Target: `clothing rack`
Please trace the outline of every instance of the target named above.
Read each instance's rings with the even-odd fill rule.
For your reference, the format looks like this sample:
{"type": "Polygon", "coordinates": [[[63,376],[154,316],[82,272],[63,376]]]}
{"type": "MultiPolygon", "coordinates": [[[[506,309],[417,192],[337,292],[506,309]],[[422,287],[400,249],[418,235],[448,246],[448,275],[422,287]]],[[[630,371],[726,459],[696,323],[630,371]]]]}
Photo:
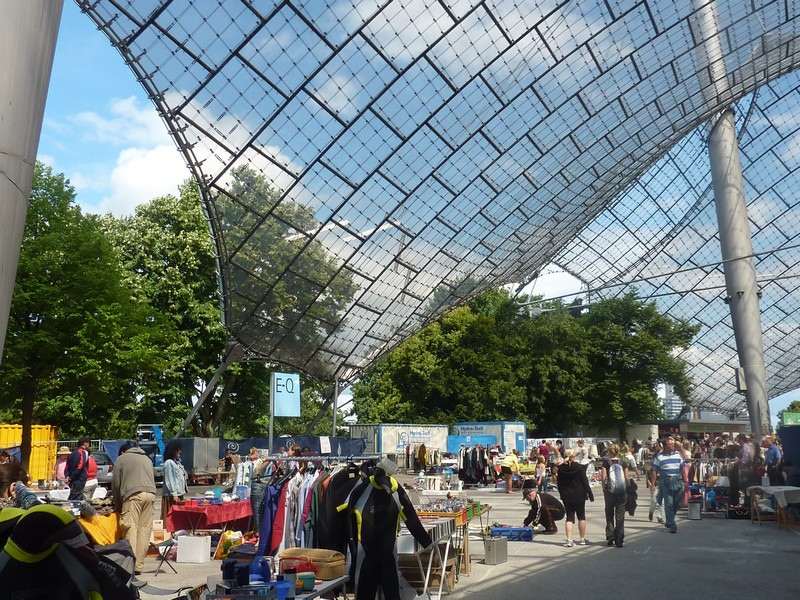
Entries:
{"type": "Polygon", "coordinates": [[[379,455],[303,455],[299,456],[291,455],[269,455],[262,460],[267,461],[306,460],[315,461],[341,461],[348,462],[374,460],[379,460],[383,457],[379,455]]]}

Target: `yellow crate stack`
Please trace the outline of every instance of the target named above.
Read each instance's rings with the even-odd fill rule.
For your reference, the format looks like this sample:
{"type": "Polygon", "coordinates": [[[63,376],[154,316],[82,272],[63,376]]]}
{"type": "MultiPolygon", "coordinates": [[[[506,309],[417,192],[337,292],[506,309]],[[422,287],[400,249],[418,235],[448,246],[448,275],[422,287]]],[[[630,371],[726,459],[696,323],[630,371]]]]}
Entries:
{"type": "MultiPolygon", "coordinates": [[[[50,425],[33,425],[32,430],[32,439],[31,456],[29,462],[29,473],[32,482],[42,479],[47,480],[51,479],[56,458],[58,435],[57,427],[50,425]]],[[[22,435],[22,425],[16,424],[0,424],[0,448],[11,448],[21,445],[22,435]]]]}

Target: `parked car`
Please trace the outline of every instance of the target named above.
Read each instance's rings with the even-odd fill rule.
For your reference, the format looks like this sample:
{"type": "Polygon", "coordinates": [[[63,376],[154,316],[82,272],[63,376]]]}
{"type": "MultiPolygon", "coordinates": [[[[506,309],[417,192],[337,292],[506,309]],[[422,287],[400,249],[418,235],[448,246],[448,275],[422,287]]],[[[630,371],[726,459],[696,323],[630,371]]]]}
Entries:
{"type": "Polygon", "coordinates": [[[90,454],[97,464],[98,468],[97,478],[98,484],[106,487],[111,486],[112,478],[113,465],[105,451],[94,451],[90,454]]]}

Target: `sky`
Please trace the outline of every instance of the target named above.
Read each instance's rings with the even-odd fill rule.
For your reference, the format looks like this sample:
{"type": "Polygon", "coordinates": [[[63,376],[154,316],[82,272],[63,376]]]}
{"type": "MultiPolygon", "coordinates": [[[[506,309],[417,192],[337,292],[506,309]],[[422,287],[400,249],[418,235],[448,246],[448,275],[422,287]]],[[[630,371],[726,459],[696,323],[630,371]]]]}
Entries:
{"type": "MultiPolygon", "coordinates": [[[[137,205],[160,195],[177,193],[178,185],[191,175],[146,94],[120,56],[87,16],[83,15],[72,0],[66,0],[64,8],[40,143],[38,159],[60,173],[64,173],[76,189],[78,202],[85,212],[120,216],[132,214],[137,205]]],[[[580,285],[574,278],[549,266],[534,285],[525,289],[524,293],[542,294],[549,298],[580,292],[580,285]]],[[[800,391],[793,391],[769,402],[774,424],[777,413],[793,400],[800,399],[800,391]]]]}
{"type": "Polygon", "coordinates": [[[132,214],[137,205],[160,195],[175,194],[180,183],[189,177],[189,172],[150,100],[116,50],[72,0],[66,0],[64,7],[37,158],[58,173],[64,173],[76,189],[78,202],[85,212],[119,216],[132,214]]]}

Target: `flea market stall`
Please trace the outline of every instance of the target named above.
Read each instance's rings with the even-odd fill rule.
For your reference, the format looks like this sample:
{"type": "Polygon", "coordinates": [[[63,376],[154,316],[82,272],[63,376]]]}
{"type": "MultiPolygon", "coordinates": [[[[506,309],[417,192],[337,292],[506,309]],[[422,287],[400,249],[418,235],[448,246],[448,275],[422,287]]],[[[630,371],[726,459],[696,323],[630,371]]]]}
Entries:
{"type": "Polygon", "coordinates": [[[446,425],[416,424],[358,424],[350,426],[350,438],[362,438],[365,443],[365,454],[374,454],[387,457],[395,462],[401,469],[417,471],[421,469],[421,453],[424,454],[425,465],[437,465],[441,463],[442,454],[447,450],[448,429],[446,425]]]}

